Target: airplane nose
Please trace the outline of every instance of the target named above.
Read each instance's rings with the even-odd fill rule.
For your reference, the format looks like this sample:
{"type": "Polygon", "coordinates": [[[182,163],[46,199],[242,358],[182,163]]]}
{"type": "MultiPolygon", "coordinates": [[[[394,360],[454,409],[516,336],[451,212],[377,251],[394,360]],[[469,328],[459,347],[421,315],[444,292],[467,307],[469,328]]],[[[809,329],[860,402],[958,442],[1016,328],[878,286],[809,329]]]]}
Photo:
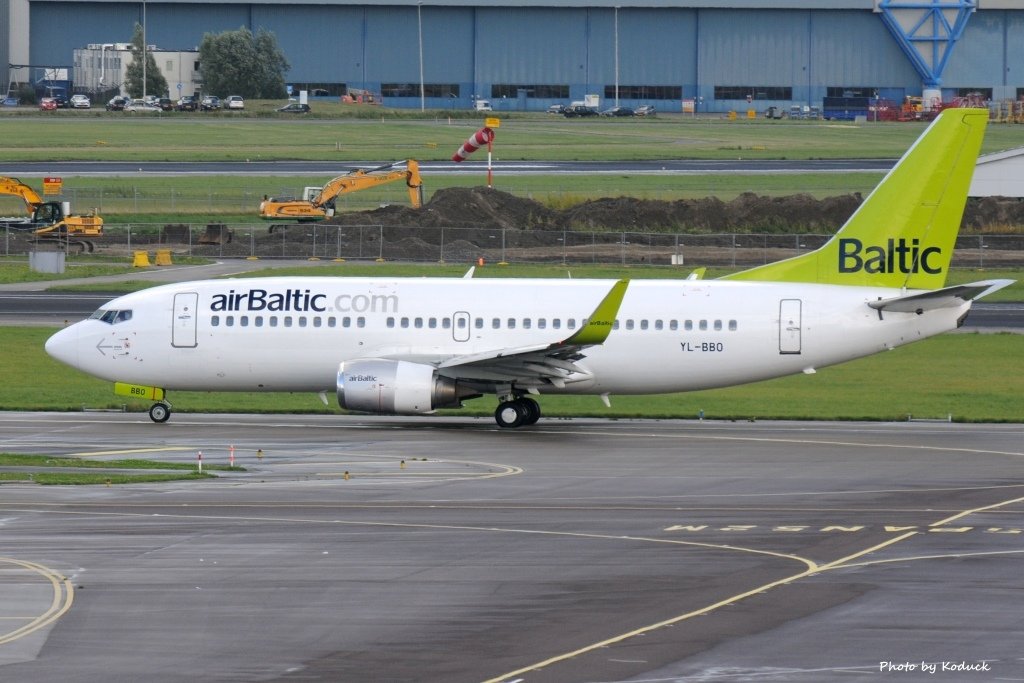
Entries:
{"type": "Polygon", "coordinates": [[[45,351],[53,358],[72,367],[78,367],[79,325],[75,324],[58,332],[50,337],[45,344],[45,351]]]}

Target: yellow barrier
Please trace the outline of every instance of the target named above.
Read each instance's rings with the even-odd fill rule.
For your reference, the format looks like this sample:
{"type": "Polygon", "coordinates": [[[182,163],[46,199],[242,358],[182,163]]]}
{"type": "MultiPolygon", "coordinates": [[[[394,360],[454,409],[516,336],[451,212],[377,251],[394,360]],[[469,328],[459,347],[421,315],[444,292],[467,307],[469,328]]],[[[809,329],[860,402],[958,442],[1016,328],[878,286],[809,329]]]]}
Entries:
{"type": "Polygon", "coordinates": [[[171,249],[161,249],[156,251],[155,265],[160,266],[165,266],[172,265],[171,249]]]}
{"type": "Polygon", "coordinates": [[[133,251],[134,257],[132,267],[149,267],[151,264],[148,257],[148,253],[145,251],[133,251]]]}

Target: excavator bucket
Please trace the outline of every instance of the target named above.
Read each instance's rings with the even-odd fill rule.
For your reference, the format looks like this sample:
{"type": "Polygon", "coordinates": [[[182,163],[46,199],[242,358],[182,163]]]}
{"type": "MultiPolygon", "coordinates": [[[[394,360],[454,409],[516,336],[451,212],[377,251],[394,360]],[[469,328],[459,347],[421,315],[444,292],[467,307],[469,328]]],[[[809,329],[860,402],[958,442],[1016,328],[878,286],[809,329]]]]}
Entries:
{"type": "Polygon", "coordinates": [[[207,224],[205,233],[198,238],[198,244],[203,245],[218,245],[227,244],[231,242],[233,238],[233,231],[224,224],[207,224]]]}

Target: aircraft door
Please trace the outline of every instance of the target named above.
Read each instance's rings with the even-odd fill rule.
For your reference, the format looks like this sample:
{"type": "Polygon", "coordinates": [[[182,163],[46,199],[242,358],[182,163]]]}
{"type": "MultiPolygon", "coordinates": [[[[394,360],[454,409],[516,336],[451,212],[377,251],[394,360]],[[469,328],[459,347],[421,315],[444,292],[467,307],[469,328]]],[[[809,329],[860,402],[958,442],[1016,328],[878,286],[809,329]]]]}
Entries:
{"type": "Polygon", "coordinates": [[[453,318],[453,323],[452,328],[454,340],[458,342],[465,342],[469,340],[470,336],[470,316],[469,312],[459,311],[454,313],[453,318]]]}
{"type": "Polygon", "coordinates": [[[780,301],[779,332],[779,354],[801,354],[802,330],[801,314],[802,302],[798,299],[785,299],[780,301]]]}
{"type": "Polygon", "coordinates": [[[172,346],[182,348],[193,348],[197,346],[197,330],[196,326],[197,320],[198,294],[193,292],[176,294],[174,298],[172,329],[172,346]]]}

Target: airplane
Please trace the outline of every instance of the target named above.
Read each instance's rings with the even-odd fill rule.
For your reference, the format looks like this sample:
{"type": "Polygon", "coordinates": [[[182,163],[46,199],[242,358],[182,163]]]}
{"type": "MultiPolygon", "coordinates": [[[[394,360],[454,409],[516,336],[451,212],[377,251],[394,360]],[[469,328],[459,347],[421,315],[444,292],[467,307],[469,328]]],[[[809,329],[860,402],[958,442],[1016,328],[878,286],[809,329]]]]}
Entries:
{"type": "Polygon", "coordinates": [[[974,300],[1013,283],[1010,279],[944,286],[972,174],[988,118],[987,110],[961,108],[942,111],[831,240],[815,251],[715,279],[654,280],[307,277],[257,277],[168,284],[121,296],[47,339],[46,352],[67,365],[112,382],[116,393],[154,401],[148,415],[157,424],[170,418],[169,390],[318,393],[325,404],[330,391],[344,410],[378,414],[425,414],[491,393],[498,397],[495,420],[502,429],[533,425],[542,415],[536,396],[547,394],[596,394],[609,406],[609,395],[679,392],[729,386],[815,370],[930,337],[961,326],[974,300]]]}

